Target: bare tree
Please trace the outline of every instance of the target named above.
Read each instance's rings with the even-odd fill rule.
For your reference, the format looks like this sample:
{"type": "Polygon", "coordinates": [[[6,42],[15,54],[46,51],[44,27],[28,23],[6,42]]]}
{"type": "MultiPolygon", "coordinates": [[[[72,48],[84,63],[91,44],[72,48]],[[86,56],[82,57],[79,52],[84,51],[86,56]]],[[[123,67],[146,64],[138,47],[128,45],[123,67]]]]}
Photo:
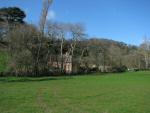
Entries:
{"type": "Polygon", "coordinates": [[[76,47],[79,41],[80,42],[82,39],[83,38],[85,37],[85,33],[84,28],[81,24],[70,24],[69,27],[70,36],[71,40],[70,44],[70,48],[68,52],[71,56],[72,57],[71,61],[72,59],[71,63],[72,61],[72,72],[73,74],[73,69],[74,67],[73,68],[75,61],[74,63],[74,59],[75,55],[74,57],[75,54],[74,54],[76,47]]]}
{"type": "Polygon", "coordinates": [[[11,68],[15,71],[18,72],[24,72],[33,71],[35,62],[36,62],[36,56],[37,56],[35,51],[37,50],[37,38],[34,38],[33,36],[38,34],[38,31],[34,26],[30,25],[18,25],[20,26],[15,26],[17,27],[7,34],[7,40],[9,44],[9,54],[11,54],[10,67],[11,68]]]}
{"type": "Polygon", "coordinates": [[[53,0],[43,0],[43,4],[41,16],[39,24],[40,24],[40,30],[42,35],[44,35],[45,26],[46,26],[47,17],[50,6],[51,5],[53,0]]]}
{"type": "Polygon", "coordinates": [[[52,0],[43,0],[43,6],[41,16],[40,23],[39,21],[40,27],[40,31],[41,33],[37,36],[39,41],[38,51],[37,52],[37,56],[36,61],[37,59],[35,70],[38,75],[39,65],[40,55],[42,43],[42,38],[44,37],[44,33],[47,19],[48,12],[51,4],[52,2],[52,0]]]}
{"type": "Polygon", "coordinates": [[[144,41],[143,42],[140,46],[141,49],[144,56],[145,64],[145,69],[148,69],[149,68],[149,64],[150,56],[149,58],[150,52],[150,39],[146,37],[144,37],[144,41]]]}
{"type": "Polygon", "coordinates": [[[63,23],[54,22],[56,23],[49,22],[48,27],[48,32],[49,38],[53,38],[52,37],[56,39],[57,41],[58,39],[57,45],[61,44],[60,45],[60,51],[59,49],[60,54],[59,52],[60,60],[60,71],[63,72],[64,68],[63,70],[64,65],[63,67],[64,60],[63,62],[64,57],[63,59],[64,52],[63,52],[65,40],[67,34],[67,30],[66,29],[67,25],[63,23]]]}

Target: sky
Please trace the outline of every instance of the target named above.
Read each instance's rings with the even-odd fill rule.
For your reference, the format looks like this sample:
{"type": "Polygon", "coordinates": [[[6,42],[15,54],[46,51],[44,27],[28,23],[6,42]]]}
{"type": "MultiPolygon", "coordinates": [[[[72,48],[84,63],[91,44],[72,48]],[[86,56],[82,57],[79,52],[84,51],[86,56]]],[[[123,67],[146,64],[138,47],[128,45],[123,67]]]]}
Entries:
{"type": "MultiPolygon", "coordinates": [[[[138,45],[143,42],[142,41],[144,36],[150,37],[150,0],[53,0],[53,3],[50,8],[48,16],[48,19],[54,21],[70,23],[81,23],[85,26],[86,30],[86,33],[91,37],[106,38],[118,41],[124,42],[128,44],[131,44],[138,45]]],[[[42,6],[42,0],[0,0],[0,8],[3,7],[15,6],[19,7],[23,10],[25,11],[27,16],[25,20],[29,23],[36,24],[38,24],[42,6]]]]}

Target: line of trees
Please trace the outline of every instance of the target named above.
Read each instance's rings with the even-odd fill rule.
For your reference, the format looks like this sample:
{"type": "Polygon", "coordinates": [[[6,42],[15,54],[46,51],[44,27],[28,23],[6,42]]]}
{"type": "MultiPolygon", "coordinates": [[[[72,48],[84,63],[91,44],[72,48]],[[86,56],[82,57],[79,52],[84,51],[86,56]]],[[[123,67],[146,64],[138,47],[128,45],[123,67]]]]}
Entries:
{"type": "Polygon", "coordinates": [[[84,37],[84,28],[79,24],[72,24],[56,23],[48,22],[47,19],[48,11],[50,6],[52,2],[52,0],[43,0],[43,6],[40,20],[39,25],[39,27],[24,22],[25,14],[22,10],[16,7],[2,8],[0,10],[0,24],[2,25],[0,29],[1,35],[1,43],[6,43],[7,45],[7,51],[11,58],[9,62],[9,70],[15,74],[18,75],[24,74],[28,74],[36,76],[43,74],[48,74],[51,67],[51,65],[49,65],[49,60],[50,56],[55,55],[55,57],[61,56],[61,60],[58,62],[61,62],[61,66],[59,71],[62,73],[64,72],[63,65],[64,61],[63,60],[63,55],[67,52],[71,57],[72,55],[72,62],[75,55],[75,49],[77,45],[78,42],[81,41],[82,37],[84,37]]]}
{"type": "Polygon", "coordinates": [[[26,15],[20,8],[15,7],[1,8],[0,11],[0,48],[7,52],[10,58],[8,62],[9,72],[19,76],[23,75],[32,76],[36,76],[49,75],[55,73],[52,63],[49,63],[50,57],[55,56],[55,62],[60,63],[60,67],[57,71],[61,74],[65,73],[63,64],[68,61],[64,60],[64,54],[68,53],[71,57],[72,73],[77,72],[85,73],[101,71],[102,72],[120,72],[124,71],[128,68],[129,69],[137,69],[148,70],[150,66],[150,40],[145,37],[143,43],[139,46],[128,45],[124,43],[106,39],[94,38],[89,38],[85,32],[85,28],[81,23],[77,24],[67,23],[63,23],[47,21],[47,16],[49,8],[52,2],[51,0],[44,0],[43,5],[42,13],[41,15],[39,27],[23,22],[26,15]]]}

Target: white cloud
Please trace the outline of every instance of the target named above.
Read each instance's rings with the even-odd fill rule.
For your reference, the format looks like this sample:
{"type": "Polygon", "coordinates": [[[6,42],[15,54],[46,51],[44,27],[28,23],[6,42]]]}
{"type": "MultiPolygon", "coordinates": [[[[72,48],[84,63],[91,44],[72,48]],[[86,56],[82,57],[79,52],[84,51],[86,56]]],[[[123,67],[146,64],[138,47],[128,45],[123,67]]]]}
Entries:
{"type": "Polygon", "coordinates": [[[48,20],[53,19],[55,19],[56,15],[56,13],[52,10],[51,9],[48,13],[47,18],[48,20]]]}

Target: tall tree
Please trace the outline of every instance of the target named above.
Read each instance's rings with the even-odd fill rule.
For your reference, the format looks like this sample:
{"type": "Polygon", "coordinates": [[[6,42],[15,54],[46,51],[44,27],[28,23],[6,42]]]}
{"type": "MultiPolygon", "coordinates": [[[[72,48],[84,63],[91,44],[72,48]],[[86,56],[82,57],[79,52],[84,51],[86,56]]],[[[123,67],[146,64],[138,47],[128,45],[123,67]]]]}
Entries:
{"type": "Polygon", "coordinates": [[[52,4],[52,0],[43,0],[43,3],[41,16],[39,24],[40,30],[40,34],[37,36],[38,38],[39,43],[37,52],[36,65],[36,70],[35,68],[37,75],[39,71],[40,56],[42,45],[42,38],[44,37],[44,33],[46,25],[47,17],[50,6],[52,4]]]}
{"type": "Polygon", "coordinates": [[[85,36],[85,31],[84,26],[83,26],[80,24],[71,24],[67,27],[69,27],[70,36],[71,40],[70,44],[70,48],[68,53],[71,55],[72,59],[71,58],[72,62],[71,60],[72,64],[72,74],[74,70],[74,67],[73,67],[75,63],[74,61],[75,59],[75,52],[77,45],[85,36]]]}
{"type": "Polygon", "coordinates": [[[150,53],[150,39],[146,37],[144,37],[144,41],[143,42],[140,46],[141,49],[143,53],[145,62],[145,69],[148,69],[149,67],[150,53]]]}
{"type": "Polygon", "coordinates": [[[14,28],[17,24],[22,24],[24,23],[24,19],[26,16],[25,12],[20,9],[21,8],[15,7],[9,7],[7,8],[0,8],[0,40],[1,42],[4,41],[4,38],[8,32],[14,28]]]}
{"type": "Polygon", "coordinates": [[[26,17],[26,13],[25,15],[24,10],[23,12],[20,8],[16,7],[10,7],[6,8],[1,8],[0,11],[0,22],[8,22],[9,24],[16,23],[24,23],[24,18],[26,17]]]}

